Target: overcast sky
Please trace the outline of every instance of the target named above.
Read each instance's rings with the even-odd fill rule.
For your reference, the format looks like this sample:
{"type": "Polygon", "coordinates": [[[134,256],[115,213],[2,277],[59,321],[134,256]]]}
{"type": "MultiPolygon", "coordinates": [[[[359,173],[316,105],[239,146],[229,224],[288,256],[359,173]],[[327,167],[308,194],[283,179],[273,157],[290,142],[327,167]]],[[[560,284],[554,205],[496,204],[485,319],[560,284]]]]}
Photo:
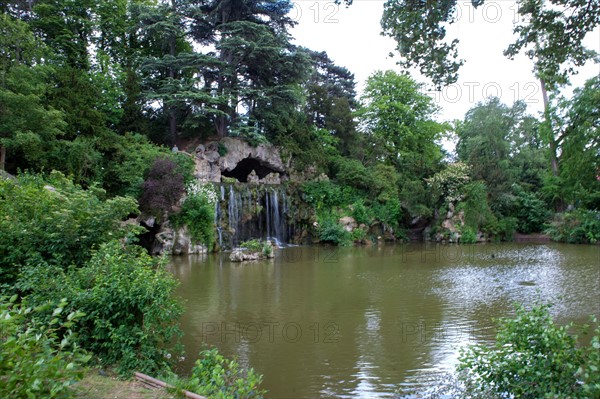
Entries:
{"type": "MultiPolygon", "coordinates": [[[[506,103],[511,104],[518,99],[526,100],[533,115],[542,110],[542,100],[539,85],[532,72],[532,63],[526,56],[519,56],[512,62],[501,53],[513,40],[513,22],[517,17],[515,0],[488,0],[485,5],[474,9],[468,1],[459,1],[459,20],[448,31],[448,38],[460,38],[459,56],[467,61],[460,71],[459,82],[439,92],[430,92],[442,109],[439,115],[440,120],[462,119],[467,110],[489,95],[497,95],[506,103]]],[[[292,31],[296,44],[318,51],[325,51],[336,64],[344,66],[354,73],[360,91],[367,77],[377,70],[391,69],[401,71],[395,60],[389,57],[389,52],[394,52],[395,42],[391,39],[380,35],[380,23],[384,1],[374,0],[357,0],[349,7],[335,5],[332,1],[301,0],[295,1],[291,16],[299,23],[292,31]]],[[[572,78],[573,87],[581,86],[585,80],[600,73],[600,65],[591,63],[579,71],[579,75],[572,78]]],[[[586,38],[587,46],[600,52],[600,27],[586,38]]],[[[417,71],[411,71],[413,77],[418,81],[428,84],[429,80],[420,76],[417,71]]]]}

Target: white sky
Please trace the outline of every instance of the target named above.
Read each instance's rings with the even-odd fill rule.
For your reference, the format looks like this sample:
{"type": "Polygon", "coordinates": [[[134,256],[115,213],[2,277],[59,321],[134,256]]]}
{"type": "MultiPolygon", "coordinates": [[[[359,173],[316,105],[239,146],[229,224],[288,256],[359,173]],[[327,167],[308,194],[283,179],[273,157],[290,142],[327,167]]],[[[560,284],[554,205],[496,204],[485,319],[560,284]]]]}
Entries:
{"type": "MultiPolygon", "coordinates": [[[[503,55],[503,51],[513,40],[513,22],[517,17],[515,0],[488,0],[485,5],[474,9],[469,1],[459,0],[460,18],[448,31],[448,39],[460,38],[459,56],[467,61],[459,71],[460,76],[457,83],[439,92],[429,92],[442,108],[439,115],[440,120],[462,119],[467,110],[490,95],[496,95],[509,105],[520,98],[529,104],[529,113],[536,114],[542,110],[542,99],[539,85],[532,72],[532,63],[527,57],[520,55],[513,62],[503,55]]],[[[301,0],[295,2],[290,15],[300,23],[291,31],[296,44],[318,51],[325,51],[336,64],[344,66],[354,73],[357,81],[357,87],[360,92],[367,77],[377,70],[402,70],[388,54],[395,51],[395,42],[391,39],[380,35],[381,30],[380,23],[384,1],[378,0],[357,0],[349,7],[335,5],[332,1],[301,0]]],[[[572,87],[582,86],[585,80],[600,73],[599,64],[588,63],[572,80],[572,87]]],[[[586,38],[587,47],[600,51],[600,27],[586,38]]],[[[412,75],[418,82],[431,83],[416,71],[412,71],[412,75]]]]}

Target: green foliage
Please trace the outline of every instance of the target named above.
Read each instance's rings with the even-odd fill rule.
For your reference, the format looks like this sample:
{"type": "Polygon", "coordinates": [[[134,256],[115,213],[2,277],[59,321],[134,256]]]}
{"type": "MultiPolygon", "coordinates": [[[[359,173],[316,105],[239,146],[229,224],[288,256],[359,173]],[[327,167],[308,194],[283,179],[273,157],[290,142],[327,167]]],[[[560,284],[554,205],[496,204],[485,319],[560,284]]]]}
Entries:
{"type": "Polygon", "coordinates": [[[352,212],[351,216],[355,219],[358,224],[364,224],[368,226],[372,223],[372,215],[369,209],[365,205],[363,200],[359,199],[352,204],[352,212]]]}
{"type": "Polygon", "coordinates": [[[357,242],[362,242],[366,237],[366,232],[364,229],[360,228],[355,228],[351,233],[351,237],[352,241],[357,242]]]}
{"type": "Polygon", "coordinates": [[[93,187],[88,190],[83,190],[59,173],[53,173],[45,179],[41,175],[22,174],[15,180],[0,180],[0,260],[0,284],[4,284],[4,289],[15,290],[11,286],[16,280],[24,266],[28,264],[36,265],[43,262],[65,268],[73,264],[81,267],[90,257],[92,250],[101,244],[115,238],[122,238],[138,230],[135,226],[120,223],[129,215],[138,213],[134,199],[118,197],[106,200],[104,191],[93,187]]]}
{"type": "Polygon", "coordinates": [[[315,207],[317,211],[323,208],[329,208],[339,206],[344,203],[344,192],[340,186],[330,181],[324,180],[319,180],[317,181],[308,181],[302,184],[303,197],[306,202],[315,207]]]}
{"type": "Polygon", "coordinates": [[[228,150],[226,146],[223,143],[219,142],[217,151],[219,155],[219,156],[223,157],[227,154],[228,150]]]}
{"type": "Polygon", "coordinates": [[[262,246],[262,250],[261,251],[263,256],[268,258],[272,256],[273,254],[273,248],[272,244],[268,241],[265,241],[262,246]]]}
{"type": "Polygon", "coordinates": [[[443,132],[448,129],[447,125],[435,122],[433,118],[436,108],[431,97],[422,92],[421,86],[408,75],[389,71],[382,72],[378,71],[368,78],[362,100],[364,104],[357,112],[360,130],[371,137],[373,145],[369,146],[369,158],[384,160],[407,178],[411,180],[424,178],[437,171],[442,158],[441,146],[437,143],[443,132]]]}
{"type": "Polygon", "coordinates": [[[73,311],[78,310],[84,313],[73,330],[77,335],[77,342],[84,348],[92,352],[106,365],[116,364],[118,371],[124,375],[137,371],[152,373],[169,367],[170,347],[174,338],[180,334],[177,320],[183,310],[173,295],[177,280],[165,269],[166,259],[151,258],[142,247],[134,245],[123,245],[117,241],[112,241],[101,246],[84,266],[66,271],[42,265],[27,268],[18,284],[28,288],[30,292],[28,299],[32,304],[42,304],[54,301],[60,296],[65,295],[71,299],[65,310],[73,311]]]}
{"type": "Polygon", "coordinates": [[[554,219],[546,229],[546,233],[555,241],[562,241],[570,243],[597,243],[600,239],[600,212],[588,210],[575,210],[575,211],[556,214],[554,219]]]}
{"type": "Polygon", "coordinates": [[[365,166],[360,161],[353,159],[340,157],[335,160],[337,172],[335,177],[340,183],[360,189],[369,189],[372,183],[369,172],[365,166]]]}
{"type": "Polygon", "coordinates": [[[188,185],[188,195],[183,203],[179,213],[172,215],[170,219],[176,227],[181,227],[186,226],[191,236],[195,241],[204,244],[210,249],[214,243],[215,235],[214,220],[215,204],[217,200],[215,191],[213,187],[209,185],[204,186],[194,185],[188,185]]]}
{"type": "Polygon", "coordinates": [[[83,314],[77,312],[65,313],[68,303],[63,299],[54,309],[49,306],[34,308],[21,304],[16,304],[16,295],[9,300],[0,298],[0,364],[0,396],[4,398],[69,398],[73,396],[70,386],[83,377],[83,365],[91,358],[77,344],[72,331],[83,314]],[[38,320],[38,313],[51,310],[52,319],[47,322],[38,320]]]}
{"type": "Polygon", "coordinates": [[[373,213],[375,219],[381,222],[390,227],[394,228],[398,227],[402,216],[402,210],[400,201],[396,198],[393,198],[383,203],[376,202],[372,205],[373,213]]]}
{"type": "MultiPolygon", "coordinates": [[[[588,49],[583,45],[584,38],[597,27],[600,8],[575,0],[563,0],[552,5],[533,0],[519,1],[517,13],[522,16],[515,24],[514,31],[516,38],[515,42],[509,45],[504,54],[512,58],[522,52],[534,60],[536,75],[545,79],[553,85],[564,84],[575,71],[575,66],[583,65],[586,61],[594,58],[595,52],[588,49]]],[[[447,1],[442,6],[416,3],[410,0],[392,0],[386,2],[381,23],[384,34],[395,39],[397,43],[397,50],[401,57],[400,63],[404,68],[418,67],[423,75],[430,77],[437,88],[456,82],[459,69],[465,61],[457,57],[459,38],[447,38],[446,27],[460,18],[460,3],[456,0],[447,1]]],[[[473,2],[476,7],[485,4],[485,0],[473,2]]]]}
{"type": "Polygon", "coordinates": [[[519,185],[513,185],[513,191],[516,196],[514,207],[513,215],[518,219],[517,230],[523,233],[530,233],[542,231],[550,216],[550,213],[545,202],[538,198],[535,194],[524,191],[519,185]]]}
{"type": "Polygon", "coordinates": [[[248,251],[252,253],[261,252],[263,248],[263,243],[258,239],[252,239],[240,243],[240,247],[246,248],[248,251]]]}
{"type": "Polygon", "coordinates": [[[174,277],[165,268],[166,260],[149,257],[143,248],[133,245],[125,247],[115,240],[102,246],[94,255],[86,267],[70,272],[66,281],[70,284],[73,291],[73,306],[85,313],[81,320],[81,327],[77,330],[79,335],[78,339],[82,346],[92,351],[106,364],[118,363],[118,371],[124,374],[134,371],[155,372],[168,366],[169,346],[174,338],[180,334],[177,320],[182,313],[182,308],[173,295],[177,283],[174,277]]]}
{"type": "Polygon", "coordinates": [[[517,306],[515,318],[500,320],[496,341],[493,346],[474,345],[461,352],[458,368],[460,376],[470,397],[487,399],[512,397],[537,399],[544,398],[591,398],[600,396],[600,366],[598,353],[600,348],[600,328],[596,327],[595,334],[589,347],[577,348],[577,338],[569,333],[571,325],[559,326],[554,323],[549,311],[551,305],[537,304],[529,311],[522,306],[517,306]]]}
{"type": "Polygon", "coordinates": [[[252,368],[248,369],[242,369],[236,360],[230,360],[221,355],[216,348],[200,351],[199,358],[195,363],[190,377],[186,379],[179,379],[175,382],[175,386],[180,389],[184,389],[212,399],[259,399],[264,397],[267,392],[259,387],[262,381],[262,375],[256,373],[252,368]]]}
{"type": "Polygon", "coordinates": [[[268,139],[264,136],[256,126],[251,126],[246,123],[239,123],[231,128],[229,136],[241,138],[253,147],[256,147],[262,144],[267,144],[269,143],[268,139]]]}
{"type": "Polygon", "coordinates": [[[481,182],[474,182],[469,184],[465,187],[466,197],[459,208],[463,209],[465,213],[465,225],[470,228],[476,231],[482,226],[491,221],[493,217],[488,205],[487,198],[487,190],[485,185],[481,182]]]}
{"type": "Polygon", "coordinates": [[[476,243],[477,241],[477,232],[473,230],[473,229],[469,227],[465,227],[461,232],[460,242],[464,244],[469,244],[476,243]]]}
{"type": "Polygon", "coordinates": [[[320,241],[342,246],[348,246],[352,244],[352,238],[351,233],[346,230],[334,217],[325,217],[319,218],[318,235],[320,241]]]}
{"type": "Polygon", "coordinates": [[[111,193],[121,195],[128,195],[136,198],[140,197],[142,190],[142,186],[152,166],[157,159],[170,159],[178,165],[178,171],[184,175],[185,182],[192,175],[193,167],[193,160],[182,154],[174,154],[169,149],[152,144],[147,138],[139,134],[129,133],[122,136],[117,136],[114,145],[114,149],[111,158],[111,163],[107,170],[104,180],[104,184],[111,193]]]}

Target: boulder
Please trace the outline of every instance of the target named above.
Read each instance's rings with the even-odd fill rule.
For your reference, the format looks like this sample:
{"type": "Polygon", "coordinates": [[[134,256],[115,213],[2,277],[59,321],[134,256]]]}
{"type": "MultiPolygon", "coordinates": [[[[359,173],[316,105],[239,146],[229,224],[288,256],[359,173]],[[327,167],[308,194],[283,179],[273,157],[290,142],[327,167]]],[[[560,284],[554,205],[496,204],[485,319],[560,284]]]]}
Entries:
{"type": "Polygon", "coordinates": [[[270,173],[262,179],[260,179],[260,183],[264,184],[268,184],[277,185],[281,184],[281,178],[279,173],[278,173],[272,172],[274,173],[270,173]]]}
{"type": "Polygon", "coordinates": [[[257,174],[256,173],[253,169],[247,177],[247,183],[259,184],[259,179],[257,174]]]}
{"type": "Polygon", "coordinates": [[[343,226],[346,231],[351,232],[355,229],[358,225],[354,218],[353,218],[349,216],[345,216],[345,217],[340,218],[338,222],[343,226]]]}

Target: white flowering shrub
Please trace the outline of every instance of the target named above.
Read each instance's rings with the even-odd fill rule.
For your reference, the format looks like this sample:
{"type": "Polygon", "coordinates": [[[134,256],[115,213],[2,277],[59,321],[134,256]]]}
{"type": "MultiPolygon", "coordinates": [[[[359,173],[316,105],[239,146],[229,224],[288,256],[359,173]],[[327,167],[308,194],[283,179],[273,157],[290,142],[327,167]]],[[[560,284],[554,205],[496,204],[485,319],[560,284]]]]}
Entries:
{"type": "Polygon", "coordinates": [[[204,198],[209,203],[214,206],[215,206],[218,201],[218,195],[215,188],[213,184],[207,183],[203,184],[198,182],[192,182],[186,186],[186,192],[189,197],[194,196],[199,196],[204,198]]]}
{"type": "Polygon", "coordinates": [[[471,181],[470,174],[470,167],[466,164],[461,162],[457,162],[447,165],[447,167],[430,178],[426,179],[429,188],[433,191],[433,195],[437,198],[443,198],[446,203],[456,203],[464,199],[465,193],[465,186],[471,181]]]}

